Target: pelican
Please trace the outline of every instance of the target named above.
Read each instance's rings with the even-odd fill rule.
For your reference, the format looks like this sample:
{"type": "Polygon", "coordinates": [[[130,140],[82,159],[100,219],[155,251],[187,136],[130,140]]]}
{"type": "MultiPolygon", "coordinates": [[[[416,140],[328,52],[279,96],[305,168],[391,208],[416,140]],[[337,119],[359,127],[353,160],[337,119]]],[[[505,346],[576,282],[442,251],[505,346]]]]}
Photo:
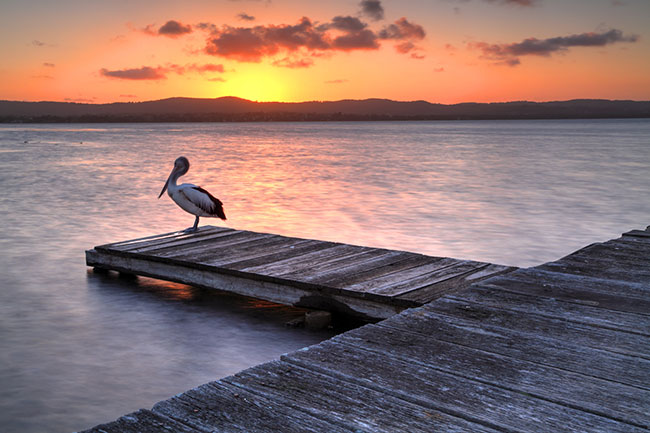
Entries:
{"type": "Polygon", "coordinates": [[[192,232],[196,231],[199,223],[199,217],[217,217],[223,220],[226,220],[222,202],[207,191],[199,186],[187,183],[177,185],[177,180],[189,171],[190,163],[186,157],[182,156],[175,160],[174,166],[158,198],[162,196],[166,190],[173,201],[180,207],[187,212],[196,216],[193,227],[186,229],[185,232],[192,232]]]}

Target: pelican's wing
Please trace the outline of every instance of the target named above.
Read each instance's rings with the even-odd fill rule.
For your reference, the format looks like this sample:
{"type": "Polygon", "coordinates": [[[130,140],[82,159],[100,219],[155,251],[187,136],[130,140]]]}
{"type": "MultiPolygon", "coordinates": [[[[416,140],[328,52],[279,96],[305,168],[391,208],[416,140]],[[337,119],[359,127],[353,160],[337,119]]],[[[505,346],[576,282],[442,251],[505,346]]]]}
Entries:
{"type": "Polygon", "coordinates": [[[185,188],[181,191],[194,205],[211,215],[226,220],[222,202],[207,191],[199,186],[192,185],[190,188],[185,188]]]}

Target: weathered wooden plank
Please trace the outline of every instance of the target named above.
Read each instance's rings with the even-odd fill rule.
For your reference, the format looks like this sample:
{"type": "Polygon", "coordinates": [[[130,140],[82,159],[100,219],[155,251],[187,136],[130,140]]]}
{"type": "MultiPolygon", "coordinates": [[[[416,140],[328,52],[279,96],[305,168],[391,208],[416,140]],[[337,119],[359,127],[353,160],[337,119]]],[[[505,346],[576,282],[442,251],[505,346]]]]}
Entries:
{"type": "Polygon", "coordinates": [[[147,250],[135,250],[131,252],[147,254],[158,257],[190,257],[195,253],[219,251],[223,251],[230,247],[247,243],[250,244],[262,240],[273,238],[280,238],[276,235],[243,231],[235,231],[230,233],[226,233],[222,236],[204,241],[198,241],[179,246],[173,245],[147,250]]]}
{"type": "Polygon", "coordinates": [[[394,357],[389,354],[366,350],[335,341],[328,341],[303,350],[283,356],[281,360],[346,381],[351,382],[427,407],[448,413],[501,430],[516,431],[560,431],[619,432],[641,431],[638,425],[634,426],[619,419],[613,419],[610,412],[608,417],[602,410],[598,414],[519,392],[506,389],[500,385],[488,384],[484,381],[467,378],[462,370],[455,374],[436,369],[435,364],[426,365],[394,357]]]}
{"type": "Polygon", "coordinates": [[[447,296],[451,299],[461,302],[466,302],[491,308],[505,309],[527,315],[531,314],[539,316],[605,328],[625,332],[633,332],[650,337],[650,316],[624,312],[613,311],[593,306],[576,303],[568,302],[550,297],[538,296],[531,294],[514,293],[503,289],[496,285],[483,285],[479,283],[467,289],[447,296]]]}
{"type": "Polygon", "coordinates": [[[650,253],[650,244],[646,243],[642,243],[636,242],[632,239],[626,238],[617,238],[619,239],[614,239],[604,242],[600,245],[610,248],[614,250],[614,252],[621,253],[629,252],[631,254],[643,255],[647,258],[650,253]]]}
{"type": "Polygon", "coordinates": [[[211,257],[234,257],[243,253],[253,250],[261,252],[265,252],[277,245],[294,245],[303,240],[287,238],[279,236],[267,235],[268,236],[248,237],[244,237],[234,238],[228,241],[222,243],[204,246],[199,248],[191,248],[179,251],[171,251],[160,254],[156,254],[157,257],[168,257],[186,261],[192,261],[199,260],[204,261],[211,257]]]}
{"type": "Polygon", "coordinates": [[[225,227],[204,226],[206,227],[201,227],[195,232],[188,233],[182,231],[169,234],[162,237],[158,237],[142,241],[138,240],[126,241],[126,243],[118,243],[99,246],[99,250],[103,248],[122,251],[131,251],[135,249],[139,249],[161,245],[179,241],[187,240],[193,242],[194,240],[212,236],[219,233],[235,231],[235,230],[225,227]]]}
{"type": "Polygon", "coordinates": [[[263,244],[244,244],[231,247],[226,250],[220,250],[198,253],[193,257],[184,258],[183,260],[188,262],[193,261],[197,263],[219,268],[221,265],[242,260],[261,257],[276,254],[278,247],[291,249],[303,245],[312,243],[313,241],[297,239],[278,238],[280,239],[265,239],[263,244]]]}
{"type": "Polygon", "coordinates": [[[137,253],[157,255],[164,255],[165,253],[204,247],[230,241],[233,239],[243,238],[249,236],[251,232],[235,230],[222,230],[215,232],[206,234],[202,236],[194,236],[149,246],[131,248],[126,252],[133,253],[137,253]]]}
{"type": "MultiPolygon", "coordinates": [[[[650,360],[650,338],[639,334],[590,325],[579,322],[568,322],[564,320],[536,314],[532,311],[523,314],[517,311],[506,310],[500,307],[488,306],[484,303],[478,302],[458,301],[446,296],[423,307],[426,312],[430,311],[460,323],[492,330],[497,328],[514,329],[521,334],[525,334],[545,340],[547,344],[554,345],[553,341],[569,342],[576,347],[588,347],[630,356],[640,356],[650,360]]],[[[650,328],[650,321],[647,317],[640,325],[650,328]]]]}
{"type": "Polygon", "coordinates": [[[409,301],[421,305],[430,302],[443,296],[449,293],[454,293],[462,290],[469,285],[489,278],[493,275],[497,275],[509,272],[514,268],[503,266],[486,264],[482,267],[480,267],[464,272],[460,272],[447,278],[443,278],[439,280],[434,280],[432,284],[399,294],[396,298],[405,301],[409,301]]]}
{"type": "Polygon", "coordinates": [[[330,263],[334,261],[339,261],[354,254],[370,250],[369,248],[337,243],[329,248],[304,254],[300,256],[292,257],[265,264],[249,267],[242,269],[247,272],[262,273],[277,276],[302,269],[309,269],[312,265],[317,264],[330,263]]]}
{"type": "Polygon", "coordinates": [[[650,266],[650,247],[646,250],[637,248],[631,248],[615,247],[612,245],[601,244],[595,245],[588,249],[568,256],[567,259],[578,262],[583,262],[588,263],[592,262],[609,264],[613,262],[618,263],[621,268],[637,268],[650,266]]]}
{"type": "Polygon", "coordinates": [[[573,342],[547,338],[525,332],[518,332],[516,323],[510,328],[491,326],[484,324],[474,324],[468,321],[456,319],[452,316],[438,314],[426,310],[426,306],[414,310],[410,310],[381,322],[381,326],[420,333],[431,338],[539,364],[650,390],[650,362],[646,359],[583,346],[577,348],[573,342]]]}
{"type": "Polygon", "coordinates": [[[121,417],[115,421],[108,423],[99,425],[79,433],[182,433],[196,433],[202,431],[190,427],[161,414],[157,414],[147,410],[143,409],[121,417]]]}
{"type": "MultiPolygon", "coordinates": [[[[294,274],[306,273],[314,270],[314,268],[334,268],[343,264],[355,260],[357,256],[368,254],[376,249],[365,247],[360,247],[353,245],[338,244],[334,247],[299,257],[293,257],[286,260],[280,260],[274,264],[268,264],[269,268],[262,271],[270,275],[279,276],[294,274]]],[[[247,271],[259,272],[256,269],[246,268],[247,271]]]]}
{"type": "Polygon", "coordinates": [[[314,417],[301,411],[297,411],[275,401],[228,384],[221,381],[203,385],[156,404],[152,411],[174,419],[203,432],[266,432],[270,433],[281,432],[293,433],[310,432],[349,432],[349,430],[314,417]]]}
{"type": "Polygon", "coordinates": [[[499,286],[510,291],[521,293],[527,293],[560,298],[588,305],[597,305],[603,308],[617,309],[642,314],[650,312],[650,302],[646,299],[650,298],[650,285],[641,283],[610,280],[548,271],[535,268],[520,269],[503,276],[499,276],[483,284],[499,285],[499,286]]]}
{"type": "Polygon", "coordinates": [[[372,288],[367,291],[371,293],[392,296],[397,296],[423,288],[469,272],[474,271],[486,266],[487,264],[478,262],[463,260],[448,259],[444,261],[446,265],[422,274],[417,274],[413,277],[395,281],[389,284],[372,288]]]}
{"type": "Polygon", "coordinates": [[[307,281],[329,286],[333,286],[332,282],[340,279],[349,275],[357,275],[361,272],[366,272],[385,267],[393,263],[397,263],[408,258],[408,253],[397,251],[381,251],[383,252],[367,260],[361,260],[353,262],[342,263],[339,267],[303,279],[307,281]]]}
{"type": "Polygon", "coordinates": [[[598,278],[643,283],[650,281],[650,267],[646,266],[638,266],[638,264],[631,264],[627,265],[613,260],[602,259],[586,260],[577,258],[573,258],[569,256],[559,261],[547,263],[538,267],[538,269],[598,278]]]}
{"type": "Polygon", "coordinates": [[[375,260],[376,258],[384,256],[390,253],[390,250],[369,248],[363,251],[352,252],[342,258],[315,264],[309,268],[297,270],[287,269],[288,272],[278,274],[283,278],[290,279],[294,279],[302,281],[308,281],[312,278],[339,269],[344,266],[351,266],[375,260]]]}
{"type": "MultiPolygon", "coordinates": [[[[597,378],[592,376],[498,354],[435,338],[430,335],[380,325],[368,325],[335,337],[322,344],[338,343],[350,346],[350,352],[365,350],[421,368],[434,369],[509,390],[640,426],[650,426],[650,412],[648,406],[650,391],[597,378]]],[[[290,354],[290,358],[303,358],[314,364],[327,361],[329,357],[316,352],[311,354],[312,349],[319,345],[290,354]]],[[[359,369],[369,368],[370,380],[377,382],[388,380],[374,370],[376,363],[369,360],[358,365],[359,369]]],[[[335,367],[346,371],[357,366],[350,362],[341,362],[335,367]]],[[[391,375],[399,374],[400,368],[392,368],[391,375]]],[[[359,373],[360,378],[364,377],[363,373],[359,373]]]]}
{"type": "Polygon", "coordinates": [[[400,283],[408,286],[408,282],[413,279],[445,268],[453,265],[457,265],[461,261],[451,258],[430,257],[432,259],[422,264],[404,269],[394,273],[377,277],[370,279],[366,279],[354,284],[349,285],[345,288],[348,290],[377,293],[381,293],[381,290],[387,287],[392,287],[400,283]]]}
{"type": "Polygon", "coordinates": [[[230,377],[223,379],[223,381],[310,415],[327,421],[335,425],[355,431],[372,432],[394,432],[398,431],[419,432],[495,432],[491,428],[433,409],[414,404],[387,394],[321,374],[281,361],[273,361],[262,366],[249,369],[230,377]]]}
{"type": "Polygon", "coordinates": [[[229,269],[241,270],[250,267],[268,263],[272,263],[277,261],[286,259],[290,257],[296,257],[309,252],[318,251],[330,248],[335,244],[331,242],[315,241],[308,241],[292,248],[285,248],[281,250],[272,252],[271,254],[266,255],[255,258],[242,260],[220,264],[220,265],[229,269]]]}
{"type": "Polygon", "coordinates": [[[644,239],[650,238],[650,232],[646,230],[647,231],[639,230],[632,230],[622,234],[625,237],[646,238],[644,239]]]}
{"type": "Polygon", "coordinates": [[[100,254],[93,250],[87,250],[86,255],[87,265],[135,274],[203,287],[226,291],[282,304],[308,308],[325,309],[365,319],[380,319],[389,317],[403,310],[406,305],[398,302],[384,302],[329,293],[300,285],[281,283],[270,281],[266,277],[231,274],[224,271],[216,272],[212,268],[195,263],[188,265],[175,263],[168,259],[164,261],[157,261],[130,256],[100,254]]]}
{"type": "MultiPolygon", "coordinates": [[[[434,261],[438,261],[438,258],[431,258],[427,256],[405,252],[396,256],[392,259],[384,261],[379,261],[364,269],[342,273],[331,274],[323,279],[314,280],[320,283],[350,291],[349,286],[361,282],[396,274],[403,270],[407,270],[434,261]]],[[[361,292],[364,290],[354,290],[353,291],[361,292]]]]}

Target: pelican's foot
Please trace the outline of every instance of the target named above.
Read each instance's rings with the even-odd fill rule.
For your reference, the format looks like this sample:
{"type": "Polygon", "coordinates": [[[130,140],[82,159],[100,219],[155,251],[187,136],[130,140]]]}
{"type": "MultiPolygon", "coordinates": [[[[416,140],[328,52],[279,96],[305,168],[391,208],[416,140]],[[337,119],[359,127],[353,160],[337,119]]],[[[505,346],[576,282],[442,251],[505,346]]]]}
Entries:
{"type": "Polygon", "coordinates": [[[186,229],[181,232],[188,233],[193,233],[197,231],[199,229],[196,227],[190,227],[186,229]]]}

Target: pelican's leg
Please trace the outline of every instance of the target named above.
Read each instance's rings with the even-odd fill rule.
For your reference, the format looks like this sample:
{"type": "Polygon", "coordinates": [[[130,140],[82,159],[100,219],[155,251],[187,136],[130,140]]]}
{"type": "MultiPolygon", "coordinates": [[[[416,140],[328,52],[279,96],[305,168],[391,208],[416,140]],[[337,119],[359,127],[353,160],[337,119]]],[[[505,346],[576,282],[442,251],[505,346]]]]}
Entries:
{"type": "Polygon", "coordinates": [[[193,226],[187,229],[183,231],[188,233],[197,231],[198,226],[199,222],[199,216],[196,216],[195,222],[193,226]]]}

